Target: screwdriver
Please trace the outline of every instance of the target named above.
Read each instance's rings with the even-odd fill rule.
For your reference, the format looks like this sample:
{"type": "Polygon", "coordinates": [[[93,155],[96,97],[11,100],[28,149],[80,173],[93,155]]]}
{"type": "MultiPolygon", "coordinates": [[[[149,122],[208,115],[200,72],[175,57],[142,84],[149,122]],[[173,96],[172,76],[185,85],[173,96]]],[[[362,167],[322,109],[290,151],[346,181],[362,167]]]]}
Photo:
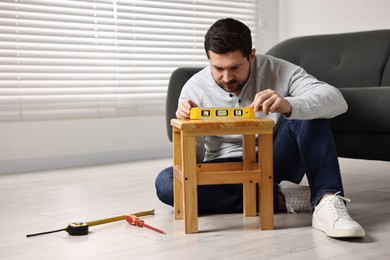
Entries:
{"type": "Polygon", "coordinates": [[[155,231],[162,234],[167,234],[162,230],[158,229],[145,223],[144,221],[140,219],[135,215],[127,215],[125,219],[129,224],[140,227],[145,227],[155,231]]]}

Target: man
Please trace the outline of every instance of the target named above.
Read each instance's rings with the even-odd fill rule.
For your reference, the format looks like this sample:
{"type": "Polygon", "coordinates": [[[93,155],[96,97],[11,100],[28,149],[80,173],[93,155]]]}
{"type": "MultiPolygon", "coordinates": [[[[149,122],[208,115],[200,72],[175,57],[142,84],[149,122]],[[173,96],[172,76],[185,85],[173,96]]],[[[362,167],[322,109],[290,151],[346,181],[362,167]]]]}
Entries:
{"type": "MultiPolygon", "coordinates": [[[[362,237],[366,234],[361,226],[349,216],[345,204],[348,199],[343,197],[343,189],[337,154],[332,135],[327,119],[343,113],[347,110],[347,104],[338,90],[306,73],[302,68],[288,62],[265,55],[256,55],[252,45],[250,30],[246,25],[234,19],[229,18],[219,20],[210,27],[205,37],[204,47],[210,64],[190,79],[182,89],[176,114],[177,118],[189,118],[191,107],[253,107],[257,117],[271,117],[276,123],[274,131],[274,153],[275,211],[296,212],[313,209],[312,226],[332,237],[362,237]],[[310,188],[298,185],[306,173],[310,188]]],[[[211,185],[198,187],[199,213],[217,213],[242,212],[242,185],[211,185]]],[[[239,161],[242,157],[242,142],[240,136],[213,136],[204,138],[204,162],[231,161],[239,161]]],[[[166,204],[173,205],[173,169],[169,167],[161,172],[156,179],[156,188],[159,199],[166,204]]]]}

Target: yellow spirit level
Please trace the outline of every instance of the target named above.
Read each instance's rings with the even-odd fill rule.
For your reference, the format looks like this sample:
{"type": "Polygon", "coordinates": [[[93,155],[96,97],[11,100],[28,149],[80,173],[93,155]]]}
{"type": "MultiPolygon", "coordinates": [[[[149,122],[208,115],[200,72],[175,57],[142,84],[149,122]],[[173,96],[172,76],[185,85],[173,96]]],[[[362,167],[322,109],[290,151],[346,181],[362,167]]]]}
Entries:
{"type": "Polygon", "coordinates": [[[225,107],[215,108],[206,108],[192,107],[190,113],[190,119],[209,119],[214,118],[212,119],[219,118],[242,118],[251,119],[255,117],[254,109],[251,107],[230,108],[225,107]]]}

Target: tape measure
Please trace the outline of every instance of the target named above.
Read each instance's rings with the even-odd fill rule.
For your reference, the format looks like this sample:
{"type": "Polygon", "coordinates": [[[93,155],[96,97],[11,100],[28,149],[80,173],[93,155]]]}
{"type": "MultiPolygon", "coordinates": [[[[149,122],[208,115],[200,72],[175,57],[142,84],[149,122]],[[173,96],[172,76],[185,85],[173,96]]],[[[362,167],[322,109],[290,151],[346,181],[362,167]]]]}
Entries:
{"type": "Polygon", "coordinates": [[[245,107],[233,108],[229,107],[209,108],[205,108],[193,107],[190,111],[190,119],[211,119],[234,118],[239,118],[252,119],[256,116],[255,115],[253,107],[245,107]]]}
{"type": "MultiPolygon", "coordinates": [[[[89,231],[89,227],[92,226],[100,225],[114,222],[118,221],[125,220],[128,215],[123,215],[119,216],[108,218],[93,221],[85,222],[75,222],[70,224],[65,228],[60,229],[51,231],[44,232],[33,234],[29,234],[25,236],[28,237],[37,236],[39,235],[48,234],[57,232],[66,231],[69,235],[74,236],[78,236],[87,235],[89,231]]],[[[133,215],[137,217],[145,216],[150,215],[154,215],[154,210],[150,210],[148,211],[144,211],[132,214],[133,215]]]]}
{"type": "Polygon", "coordinates": [[[69,232],[67,233],[72,236],[76,236],[87,235],[89,231],[89,227],[87,223],[83,222],[75,222],[70,224],[69,224],[67,228],[63,231],[69,232]]]}

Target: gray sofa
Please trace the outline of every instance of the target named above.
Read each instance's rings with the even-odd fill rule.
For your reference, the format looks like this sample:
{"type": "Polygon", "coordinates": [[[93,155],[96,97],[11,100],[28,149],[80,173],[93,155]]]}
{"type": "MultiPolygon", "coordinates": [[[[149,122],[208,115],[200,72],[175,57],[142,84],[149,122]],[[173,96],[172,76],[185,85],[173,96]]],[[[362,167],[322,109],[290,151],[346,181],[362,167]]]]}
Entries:
{"type": "MultiPolygon", "coordinates": [[[[269,50],[267,54],[287,60],[300,66],[319,79],[339,88],[348,103],[349,108],[346,113],[330,120],[339,157],[390,161],[390,34],[390,30],[378,30],[361,32],[326,35],[308,36],[289,39],[278,44],[269,50]]],[[[179,68],[172,73],[168,88],[167,98],[166,117],[168,136],[171,141],[171,134],[170,119],[175,117],[175,112],[177,108],[177,102],[182,86],[195,73],[202,68],[179,68]]]]}

